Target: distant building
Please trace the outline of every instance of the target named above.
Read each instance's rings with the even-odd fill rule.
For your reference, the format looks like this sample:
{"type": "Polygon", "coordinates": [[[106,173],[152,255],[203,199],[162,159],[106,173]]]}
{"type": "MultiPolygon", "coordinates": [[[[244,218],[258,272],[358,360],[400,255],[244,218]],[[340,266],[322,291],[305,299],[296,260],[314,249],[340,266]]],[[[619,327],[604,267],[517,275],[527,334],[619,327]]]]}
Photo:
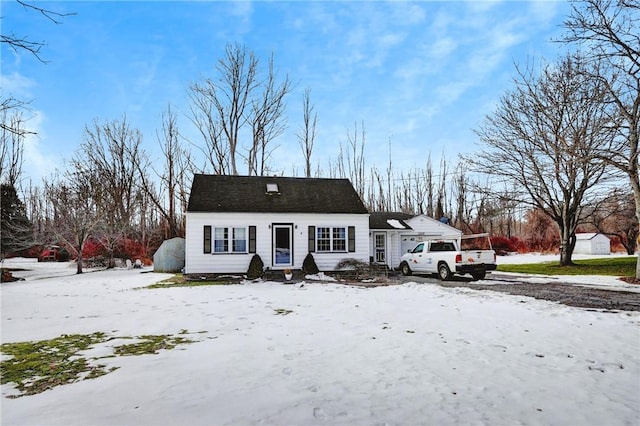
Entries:
{"type": "Polygon", "coordinates": [[[607,255],[611,254],[610,243],[610,239],[605,235],[598,233],[576,233],[576,243],[573,254],[603,255],[607,255]]]}

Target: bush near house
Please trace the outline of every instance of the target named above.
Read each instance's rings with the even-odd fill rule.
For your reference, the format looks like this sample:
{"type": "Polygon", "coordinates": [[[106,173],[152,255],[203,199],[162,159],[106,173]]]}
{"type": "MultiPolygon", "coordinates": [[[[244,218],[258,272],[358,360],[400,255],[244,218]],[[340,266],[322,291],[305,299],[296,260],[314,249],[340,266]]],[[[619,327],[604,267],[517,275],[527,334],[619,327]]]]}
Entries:
{"type": "Polygon", "coordinates": [[[261,278],[264,273],[264,264],[262,260],[258,254],[255,254],[251,259],[247,273],[247,279],[254,279],[261,278]]]}
{"type": "Polygon", "coordinates": [[[319,269],[312,254],[308,253],[304,259],[302,269],[305,274],[314,275],[318,273],[319,273],[319,269]]]}

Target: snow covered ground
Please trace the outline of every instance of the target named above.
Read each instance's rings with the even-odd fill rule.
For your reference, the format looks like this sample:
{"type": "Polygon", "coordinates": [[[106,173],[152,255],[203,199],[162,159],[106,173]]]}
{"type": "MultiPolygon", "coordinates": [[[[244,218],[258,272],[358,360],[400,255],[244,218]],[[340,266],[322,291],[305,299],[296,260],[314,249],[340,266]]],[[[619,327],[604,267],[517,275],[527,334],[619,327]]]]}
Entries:
{"type": "Polygon", "coordinates": [[[1,418],[2,425],[180,425],[294,424],[298,425],[353,424],[475,424],[640,425],[640,313],[591,311],[538,300],[498,293],[415,283],[375,288],[362,288],[331,284],[298,283],[294,285],[273,283],[137,290],[171,275],[137,270],[109,270],[78,275],[66,264],[23,264],[5,264],[35,270],[14,273],[28,280],[0,286],[3,343],[54,338],[63,334],[105,332],[114,336],[138,336],[146,334],[177,334],[186,329],[197,342],[151,355],[103,359],[99,362],[120,368],[104,376],[54,388],[40,394],[12,399],[6,397],[16,392],[11,385],[2,385],[1,418]]]}

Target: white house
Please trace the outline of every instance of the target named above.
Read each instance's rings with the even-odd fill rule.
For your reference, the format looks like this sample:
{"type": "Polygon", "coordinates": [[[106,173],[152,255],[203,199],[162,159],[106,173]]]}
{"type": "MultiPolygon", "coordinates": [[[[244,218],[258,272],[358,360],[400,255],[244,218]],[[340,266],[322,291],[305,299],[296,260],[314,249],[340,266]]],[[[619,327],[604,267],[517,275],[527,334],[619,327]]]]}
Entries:
{"type": "Polygon", "coordinates": [[[576,242],[573,254],[582,254],[605,255],[611,254],[610,243],[610,239],[605,235],[598,233],[576,233],[576,242]]]}
{"type": "Polygon", "coordinates": [[[274,270],[299,269],[308,253],[312,254],[320,271],[333,271],[342,259],[351,258],[365,262],[369,261],[369,213],[348,179],[335,179],[212,175],[196,174],[193,181],[186,216],[185,274],[224,273],[246,273],[252,257],[257,253],[266,267],[274,270]]]}
{"type": "Polygon", "coordinates": [[[398,267],[402,255],[414,247],[417,242],[429,237],[438,237],[460,239],[462,235],[461,231],[442,222],[424,215],[412,215],[403,213],[385,212],[375,212],[370,214],[369,222],[370,232],[370,262],[385,264],[390,268],[398,267]]]}

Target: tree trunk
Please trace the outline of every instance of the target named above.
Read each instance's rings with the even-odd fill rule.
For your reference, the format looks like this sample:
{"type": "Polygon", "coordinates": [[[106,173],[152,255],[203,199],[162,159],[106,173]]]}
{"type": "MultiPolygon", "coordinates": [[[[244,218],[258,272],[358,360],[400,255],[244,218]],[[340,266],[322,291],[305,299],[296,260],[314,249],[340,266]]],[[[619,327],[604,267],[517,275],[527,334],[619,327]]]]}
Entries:
{"type": "Polygon", "coordinates": [[[83,266],[82,249],[82,245],[79,245],[78,250],[77,248],[78,253],[77,260],[77,270],[76,274],[82,274],[83,272],[83,266]]]}
{"type": "Polygon", "coordinates": [[[575,234],[570,231],[568,227],[564,226],[561,226],[560,258],[560,266],[566,266],[573,265],[572,256],[575,245],[576,239],[575,234]]]}
{"type": "MultiPolygon", "coordinates": [[[[640,179],[638,176],[637,170],[633,171],[635,172],[630,173],[631,182],[632,186],[636,213],[636,218],[640,227],[640,179]]],[[[640,280],[640,250],[638,253],[638,259],[636,267],[636,272],[635,277],[640,280]]],[[[636,241],[636,248],[640,247],[640,231],[636,241]]]]}

